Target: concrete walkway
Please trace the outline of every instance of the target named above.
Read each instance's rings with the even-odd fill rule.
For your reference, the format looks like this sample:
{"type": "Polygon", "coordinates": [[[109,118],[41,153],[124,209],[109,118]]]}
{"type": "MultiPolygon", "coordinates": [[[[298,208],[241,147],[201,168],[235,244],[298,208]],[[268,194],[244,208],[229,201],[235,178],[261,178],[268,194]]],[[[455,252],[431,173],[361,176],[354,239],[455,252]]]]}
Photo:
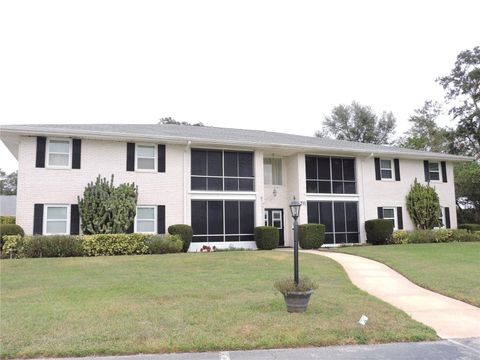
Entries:
{"type": "Polygon", "coordinates": [[[328,257],[340,263],[343,267],[354,285],[372,295],[404,311],[414,319],[434,329],[441,338],[447,339],[480,337],[480,308],[468,304],[425,289],[413,283],[389,267],[376,261],[357,256],[342,253],[311,250],[306,250],[302,252],[328,257]]]}

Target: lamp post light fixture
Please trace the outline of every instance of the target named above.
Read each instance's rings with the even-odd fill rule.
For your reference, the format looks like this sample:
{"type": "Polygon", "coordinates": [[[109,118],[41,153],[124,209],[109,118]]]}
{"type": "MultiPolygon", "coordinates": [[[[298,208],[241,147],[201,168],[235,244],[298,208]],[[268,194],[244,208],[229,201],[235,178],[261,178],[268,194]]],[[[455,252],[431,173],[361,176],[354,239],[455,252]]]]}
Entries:
{"type": "Polygon", "coordinates": [[[298,252],[298,223],[297,221],[300,214],[300,210],[301,204],[297,199],[296,201],[295,196],[289,206],[291,211],[291,214],[294,220],[294,280],[295,286],[298,286],[299,279],[299,275],[298,252]]]}

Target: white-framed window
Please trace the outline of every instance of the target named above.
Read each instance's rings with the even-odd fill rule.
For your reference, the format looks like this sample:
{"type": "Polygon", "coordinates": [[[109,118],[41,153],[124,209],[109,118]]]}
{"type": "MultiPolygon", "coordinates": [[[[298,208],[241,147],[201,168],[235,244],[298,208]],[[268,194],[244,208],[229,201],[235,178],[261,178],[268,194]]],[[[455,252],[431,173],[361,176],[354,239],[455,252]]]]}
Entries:
{"type": "Polygon", "coordinates": [[[428,163],[429,167],[429,177],[431,181],[440,181],[440,163],[438,162],[430,162],[428,163]]]}
{"type": "Polygon", "coordinates": [[[268,211],[266,210],[264,210],[264,226],[268,226],[268,219],[269,221],[268,211]]]}
{"type": "Polygon", "coordinates": [[[264,184],[269,185],[283,185],[282,176],[282,159],[278,158],[264,158],[264,184]]]}
{"type": "Polygon", "coordinates": [[[49,138],[47,141],[47,167],[54,168],[71,168],[72,150],[72,139],[65,139],[49,138]]]}
{"type": "Polygon", "coordinates": [[[156,233],[157,225],[157,206],[137,206],[135,221],[135,226],[134,233],[156,233]]]}
{"type": "Polygon", "coordinates": [[[394,176],[394,169],[392,165],[392,160],[390,159],[380,159],[380,167],[381,179],[384,180],[393,180],[394,176]]]}
{"type": "Polygon", "coordinates": [[[394,225],[394,229],[396,229],[398,228],[397,223],[396,211],[395,207],[383,207],[383,219],[388,219],[393,221],[394,225]]]}
{"type": "Polygon", "coordinates": [[[135,169],[143,171],[157,171],[157,145],[141,144],[136,144],[135,159],[135,169]]]}
{"type": "Polygon", "coordinates": [[[444,207],[440,207],[439,220],[440,224],[439,224],[438,228],[444,228],[446,227],[445,220],[445,209],[444,207]]]}
{"type": "Polygon", "coordinates": [[[45,235],[64,235],[70,233],[70,205],[52,204],[44,204],[44,223],[45,235]]]}

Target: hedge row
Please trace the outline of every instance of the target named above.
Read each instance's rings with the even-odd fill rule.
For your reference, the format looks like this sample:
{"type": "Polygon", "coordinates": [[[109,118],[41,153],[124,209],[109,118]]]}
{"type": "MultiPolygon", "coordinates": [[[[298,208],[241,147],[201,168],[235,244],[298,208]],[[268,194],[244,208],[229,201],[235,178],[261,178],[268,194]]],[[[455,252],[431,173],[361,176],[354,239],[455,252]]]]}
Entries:
{"type": "Polygon", "coordinates": [[[474,233],[464,229],[438,229],[434,230],[416,230],[409,232],[402,230],[394,231],[389,241],[390,244],[406,244],[429,243],[461,242],[469,242],[480,241],[480,232],[474,232],[474,233]]]}
{"type": "Polygon", "coordinates": [[[464,229],[469,231],[472,232],[480,231],[480,224],[476,224],[472,223],[473,224],[462,224],[458,225],[458,229],[464,229]]]}
{"type": "MultiPolygon", "coordinates": [[[[299,244],[302,249],[318,249],[323,245],[325,238],[325,225],[319,224],[303,224],[298,226],[299,239],[299,244]]],[[[261,250],[271,250],[277,248],[279,245],[279,231],[277,228],[269,226],[260,226],[255,228],[255,239],[257,248],[261,250]]]]}
{"type": "Polygon", "coordinates": [[[180,236],[176,235],[121,234],[99,234],[79,236],[64,235],[42,236],[40,235],[23,237],[19,235],[9,235],[4,237],[3,251],[6,256],[21,258],[60,257],[115,255],[154,254],[177,253],[182,251],[183,244],[180,236]]]}

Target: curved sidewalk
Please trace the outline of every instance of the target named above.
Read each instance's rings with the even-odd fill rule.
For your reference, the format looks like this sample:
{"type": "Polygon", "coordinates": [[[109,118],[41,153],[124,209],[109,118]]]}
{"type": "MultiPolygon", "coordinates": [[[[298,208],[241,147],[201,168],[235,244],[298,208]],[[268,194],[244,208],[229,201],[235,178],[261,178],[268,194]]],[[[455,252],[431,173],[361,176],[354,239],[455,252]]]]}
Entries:
{"type": "Polygon", "coordinates": [[[342,265],[354,285],[374,296],[404,311],[414,319],[434,329],[441,338],[459,338],[480,337],[480,308],[471,305],[425,289],[413,283],[389,267],[379,262],[358,256],[340,253],[310,250],[303,250],[303,252],[329,257],[342,265]]]}

